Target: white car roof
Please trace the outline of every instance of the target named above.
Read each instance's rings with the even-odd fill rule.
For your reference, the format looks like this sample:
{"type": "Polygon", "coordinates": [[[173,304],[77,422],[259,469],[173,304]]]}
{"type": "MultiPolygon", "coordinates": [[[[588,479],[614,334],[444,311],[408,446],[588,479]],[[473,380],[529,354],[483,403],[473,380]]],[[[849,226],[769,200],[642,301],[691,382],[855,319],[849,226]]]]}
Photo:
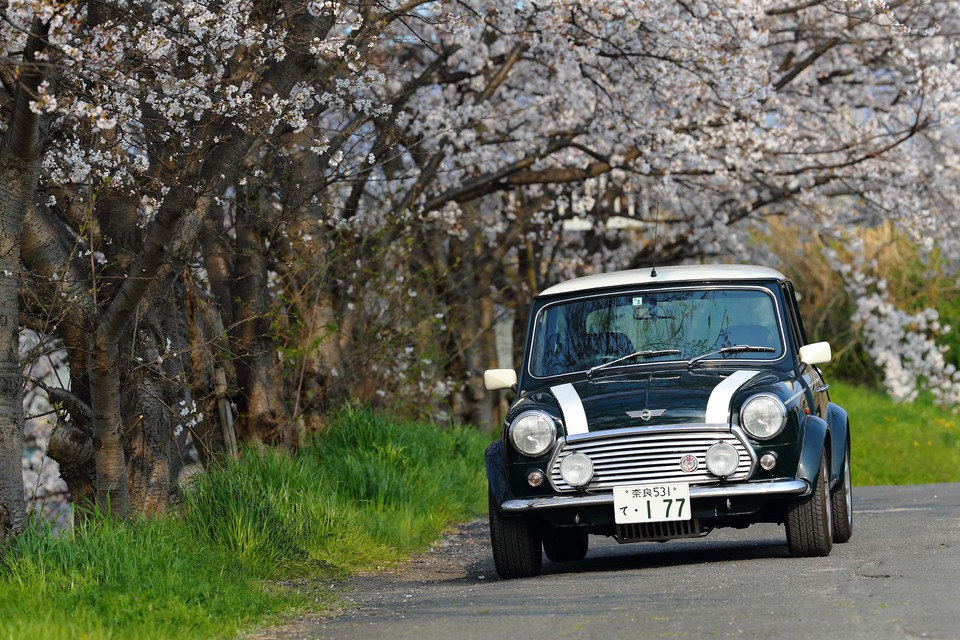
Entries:
{"type": "Polygon", "coordinates": [[[541,292],[540,296],[571,293],[601,288],[656,284],[673,284],[681,282],[689,282],[755,280],[785,280],[786,276],[772,268],[750,265],[713,264],[709,265],[686,265],[657,267],[655,277],[651,276],[652,268],[645,268],[585,276],[554,285],[541,292]]]}

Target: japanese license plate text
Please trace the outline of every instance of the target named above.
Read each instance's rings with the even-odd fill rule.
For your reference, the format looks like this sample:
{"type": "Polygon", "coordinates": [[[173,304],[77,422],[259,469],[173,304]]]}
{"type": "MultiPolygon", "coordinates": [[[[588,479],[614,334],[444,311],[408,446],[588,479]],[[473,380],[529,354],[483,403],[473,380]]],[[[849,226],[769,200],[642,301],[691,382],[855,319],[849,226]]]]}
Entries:
{"type": "Polygon", "coordinates": [[[665,484],[653,484],[618,486],[613,489],[615,514],[615,522],[619,524],[687,520],[691,519],[691,512],[689,494],[689,485],[685,483],[667,483],[665,484]]]}

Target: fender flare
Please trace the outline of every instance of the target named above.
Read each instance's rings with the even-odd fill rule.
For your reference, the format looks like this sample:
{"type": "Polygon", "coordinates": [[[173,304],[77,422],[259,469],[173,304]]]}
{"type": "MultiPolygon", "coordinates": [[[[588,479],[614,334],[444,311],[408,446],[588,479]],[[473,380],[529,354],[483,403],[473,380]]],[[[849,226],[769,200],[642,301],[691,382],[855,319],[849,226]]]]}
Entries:
{"type": "Polygon", "coordinates": [[[805,480],[813,490],[818,480],[819,470],[824,448],[828,445],[829,435],[829,426],[825,421],[816,416],[807,416],[803,426],[801,454],[796,476],[799,479],[805,480]]]}
{"type": "Polygon", "coordinates": [[[827,413],[827,422],[829,426],[831,445],[831,483],[834,487],[842,475],[846,451],[846,447],[850,446],[849,425],[848,413],[842,407],[829,402],[827,413]]]}
{"type": "Polygon", "coordinates": [[[485,454],[485,462],[489,488],[495,502],[498,506],[510,497],[510,492],[506,464],[503,449],[503,440],[498,440],[486,447],[485,454]]]}

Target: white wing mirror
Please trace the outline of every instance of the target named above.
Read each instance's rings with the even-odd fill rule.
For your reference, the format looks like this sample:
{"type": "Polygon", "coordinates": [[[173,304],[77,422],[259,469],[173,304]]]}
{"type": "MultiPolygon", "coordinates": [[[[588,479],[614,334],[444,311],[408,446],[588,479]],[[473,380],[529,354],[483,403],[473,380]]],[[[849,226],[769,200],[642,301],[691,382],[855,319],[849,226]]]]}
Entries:
{"type": "Polygon", "coordinates": [[[511,369],[491,369],[485,371],[483,375],[484,379],[485,388],[490,391],[495,391],[509,389],[517,383],[517,374],[515,370],[511,369]]]}
{"type": "Polygon", "coordinates": [[[832,355],[832,351],[829,342],[819,342],[806,345],[800,348],[799,353],[800,361],[808,365],[816,365],[830,362],[832,355]]]}

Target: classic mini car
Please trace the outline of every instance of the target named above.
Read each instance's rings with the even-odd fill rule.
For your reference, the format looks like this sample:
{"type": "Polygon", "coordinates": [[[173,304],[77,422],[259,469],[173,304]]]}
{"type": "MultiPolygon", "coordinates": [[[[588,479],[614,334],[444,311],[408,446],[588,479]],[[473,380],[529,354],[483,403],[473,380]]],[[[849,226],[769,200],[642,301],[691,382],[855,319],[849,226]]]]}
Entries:
{"type": "Polygon", "coordinates": [[[774,269],[755,266],[713,265],[665,267],[582,277],[548,288],[533,300],[521,369],[490,369],[483,374],[487,390],[513,389],[516,395],[505,418],[502,437],[486,450],[491,540],[496,569],[503,579],[539,575],[543,552],[551,562],[580,560],[587,554],[589,534],[611,536],[621,543],[700,537],[719,527],[745,527],[758,522],[784,523],[788,551],[795,556],[824,556],[852,535],[849,422],[845,410],[831,402],[818,365],[831,360],[829,342],[807,343],[791,281],[774,269]]]}

